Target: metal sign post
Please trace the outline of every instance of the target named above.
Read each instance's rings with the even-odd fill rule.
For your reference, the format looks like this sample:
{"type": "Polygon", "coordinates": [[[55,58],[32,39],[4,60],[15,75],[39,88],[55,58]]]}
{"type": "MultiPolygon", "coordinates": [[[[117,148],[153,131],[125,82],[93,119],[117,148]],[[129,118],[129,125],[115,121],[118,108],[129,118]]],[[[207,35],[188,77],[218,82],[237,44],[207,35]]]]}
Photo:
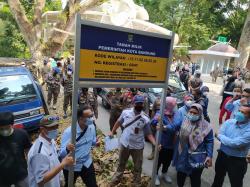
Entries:
{"type": "MultiPolygon", "coordinates": [[[[163,88],[161,111],[162,121],[165,104],[166,91],[169,74],[170,64],[172,56],[174,34],[170,36],[136,30],[120,27],[82,20],[77,14],[75,27],[76,31],[75,38],[75,64],[74,75],[72,123],[71,130],[72,132],[71,141],[75,146],[76,140],[77,111],[78,95],[78,88],[85,87],[130,88],[163,88]]],[[[73,187],[73,177],[74,179],[73,167],[71,167],[69,173],[69,187],[73,187]]],[[[156,152],[157,159],[154,160],[154,167],[152,177],[152,181],[155,180],[155,173],[158,161],[158,149],[156,152]]],[[[161,133],[157,133],[157,143],[156,148],[158,147],[159,139],[161,133]]],[[[72,152],[73,156],[75,156],[75,152],[72,152]]]]}

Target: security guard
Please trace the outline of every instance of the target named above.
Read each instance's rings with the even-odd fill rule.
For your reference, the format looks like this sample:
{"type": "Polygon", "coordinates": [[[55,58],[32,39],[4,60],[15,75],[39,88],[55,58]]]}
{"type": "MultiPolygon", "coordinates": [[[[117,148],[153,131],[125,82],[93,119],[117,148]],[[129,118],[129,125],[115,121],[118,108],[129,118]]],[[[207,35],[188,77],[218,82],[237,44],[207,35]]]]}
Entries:
{"type": "Polygon", "coordinates": [[[64,114],[64,118],[67,118],[67,112],[68,106],[70,103],[71,110],[72,112],[72,98],[73,82],[72,71],[68,70],[66,75],[63,77],[62,81],[62,85],[64,88],[64,101],[63,108],[64,114]]]}
{"type": "Polygon", "coordinates": [[[98,104],[97,99],[94,95],[93,93],[88,91],[88,88],[82,88],[81,93],[79,95],[78,103],[80,107],[80,108],[85,105],[88,105],[92,107],[92,112],[93,110],[96,120],[98,117],[98,104]]]}
{"type": "Polygon", "coordinates": [[[119,161],[117,170],[112,178],[110,186],[116,186],[121,180],[128,159],[131,154],[134,163],[133,180],[133,186],[141,186],[141,179],[142,165],[145,136],[148,138],[151,143],[155,145],[155,140],[151,133],[150,126],[150,120],[148,116],[143,112],[144,97],[140,95],[136,95],[134,99],[134,108],[124,110],[115,124],[110,134],[111,138],[116,132],[119,127],[123,127],[123,131],[120,138],[120,148],[119,161]]]}
{"type": "Polygon", "coordinates": [[[110,130],[112,130],[115,123],[121,114],[123,109],[122,101],[123,99],[122,95],[121,88],[116,88],[115,92],[111,91],[107,94],[108,99],[110,102],[111,109],[110,112],[110,117],[109,121],[110,125],[110,130]]]}
{"type": "MultiPolygon", "coordinates": [[[[48,66],[48,61],[46,60],[43,61],[43,66],[41,68],[42,82],[43,80],[42,85],[46,84],[45,83],[46,79],[48,75],[51,70],[49,64],[48,66]]],[[[46,86],[46,91],[47,89],[47,84],[46,86]]]]}
{"type": "Polygon", "coordinates": [[[47,187],[61,187],[60,181],[60,177],[62,169],[66,166],[70,166],[74,164],[73,156],[67,156],[63,159],[61,163],[59,162],[58,157],[57,149],[55,140],[58,134],[59,116],[45,116],[40,123],[40,134],[34,143],[30,150],[28,154],[28,169],[29,187],[36,187],[40,186],[47,187]]]}
{"type": "Polygon", "coordinates": [[[50,107],[52,98],[53,96],[53,109],[56,110],[56,106],[54,105],[56,105],[58,96],[60,92],[60,77],[59,72],[60,74],[60,68],[59,70],[56,66],[48,76],[46,80],[46,82],[48,86],[48,92],[47,103],[50,107]]]}
{"type": "Polygon", "coordinates": [[[32,63],[32,65],[28,67],[28,68],[32,75],[35,80],[38,81],[38,71],[37,67],[35,63],[32,63]]]}

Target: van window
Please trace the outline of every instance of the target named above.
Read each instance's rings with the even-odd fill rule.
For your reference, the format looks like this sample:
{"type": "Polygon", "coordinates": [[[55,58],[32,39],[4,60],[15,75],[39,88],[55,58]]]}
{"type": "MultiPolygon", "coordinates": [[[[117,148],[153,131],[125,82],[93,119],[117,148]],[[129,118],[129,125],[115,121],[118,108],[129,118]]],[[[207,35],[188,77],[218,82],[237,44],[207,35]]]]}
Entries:
{"type": "Polygon", "coordinates": [[[32,82],[28,76],[26,75],[13,75],[9,76],[0,76],[0,104],[7,104],[11,102],[17,102],[23,100],[31,99],[32,98],[36,98],[36,92],[32,82]]]}

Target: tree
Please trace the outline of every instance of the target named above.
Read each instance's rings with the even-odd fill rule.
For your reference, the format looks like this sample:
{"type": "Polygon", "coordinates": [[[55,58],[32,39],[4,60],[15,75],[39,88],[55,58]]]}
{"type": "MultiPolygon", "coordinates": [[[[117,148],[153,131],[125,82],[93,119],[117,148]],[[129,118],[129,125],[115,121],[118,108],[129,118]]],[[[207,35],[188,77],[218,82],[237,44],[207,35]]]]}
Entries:
{"type": "MultiPolygon", "coordinates": [[[[36,62],[40,62],[43,57],[49,52],[53,55],[61,48],[63,44],[66,40],[69,34],[61,33],[56,31],[52,31],[47,42],[43,41],[43,37],[42,35],[43,31],[42,14],[45,9],[45,4],[53,1],[49,0],[33,0],[29,1],[19,0],[8,0],[8,4],[20,30],[28,47],[31,54],[31,58],[36,62]]],[[[79,6],[80,0],[69,0],[64,10],[62,10],[61,19],[56,23],[56,27],[60,29],[65,31],[70,32],[74,24],[75,20],[75,16],[77,12],[86,10],[86,9],[95,5],[98,3],[98,0],[94,0],[84,1],[81,7],[79,6]]]]}
{"type": "Polygon", "coordinates": [[[12,57],[25,58],[29,58],[30,55],[27,49],[27,47],[26,43],[23,38],[22,34],[20,33],[17,25],[7,5],[4,5],[0,10],[0,56],[5,57],[12,57]]]}
{"type": "Polygon", "coordinates": [[[245,68],[247,64],[249,58],[250,50],[250,2],[249,4],[248,13],[245,22],[240,39],[238,46],[238,50],[240,53],[240,57],[235,59],[235,64],[236,64],[242,68],[245,68]]]}
{"type": "MultiPolygon", "coordinates": [[[[230,40],[231,44],[236,47],[239,39],[246,15],[245,7],[249,0],[222,0],[218,1],[198,0],[136,0],[137,3],[143,5],[147,9],[149,13],[150,21],[166,28],[175,32],[179,34],[180,40],[180,45],[186,45],[191,46],[191,49],[207,49],[211,44],[210,39],[217,40],[218,36],[222,35],[226,37],[230,40]]],[[[183,52],[179,53],[183,55],[183,52]]]]}

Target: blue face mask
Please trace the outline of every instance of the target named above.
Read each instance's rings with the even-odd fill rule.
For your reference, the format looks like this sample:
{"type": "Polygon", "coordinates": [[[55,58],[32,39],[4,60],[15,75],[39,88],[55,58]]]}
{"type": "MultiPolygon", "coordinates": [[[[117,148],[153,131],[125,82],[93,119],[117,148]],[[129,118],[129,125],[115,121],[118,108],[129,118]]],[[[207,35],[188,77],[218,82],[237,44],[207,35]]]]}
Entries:
{"type": "Polygon", "coordinates": [[[235,115],[235,119],[239,122],[243,122],[246,121],[246,117],[245,116],[242,112],[238,111],[235,115]]]}
{"type": "Polygon", "coordinates": [[[87,118],[85,123],[87,126],[92,125],[94,120],[93,121],[93,117],[89,117],[91,118],[87,118]]]}
{"type": "Polygon", "coordinates": [[[187,118],[192,122],[198,121],[200,117],[198,115],[188,114],[187,113],[187,118]]]}
{"type": "Polygon", "coordinates": [[[47,137],[50,139],[56,139],[58,135],[58,130],[56,129],[54,130],[48,131],[47,137]]]}

